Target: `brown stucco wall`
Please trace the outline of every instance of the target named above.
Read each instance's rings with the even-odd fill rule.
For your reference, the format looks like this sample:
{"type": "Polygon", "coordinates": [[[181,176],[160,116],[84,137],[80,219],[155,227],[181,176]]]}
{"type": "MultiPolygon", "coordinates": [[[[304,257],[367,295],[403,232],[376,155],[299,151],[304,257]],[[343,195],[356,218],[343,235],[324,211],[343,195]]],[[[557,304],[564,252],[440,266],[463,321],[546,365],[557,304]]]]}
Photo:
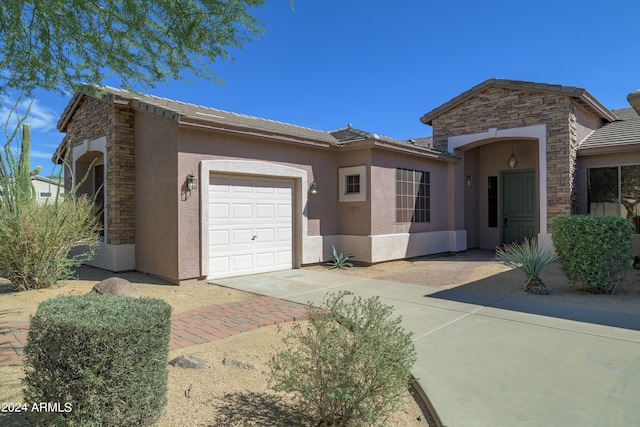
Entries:
{"type": "Polygon", "coordinates": [[[547,186],[548,204],[547,210],[548,218],[561,214],[570,214],[576,211],[575,201],[577,197],[575,186],[572,178],[575,162],[578,133],[578,127],[575,108],[570,97],[553,94],[532,92],[491,87],[438,116],[432,120],[434,145],[438,150],[447,150],[448,137],[485,132],[491,128],[503,129],[524,127],[542,124],[547,125],[547,186]]]}
{"type": "Polygon", "coordinates": [[[178,200],[177,217],[179,232],[177,247],[179,275],[180,281],[201,277],[200,264],[200,191],[206,191],[208,183],[199,182],[197,190],[192,192],[191,196],[185,200],[178,198],[179,186],[183,184],[187,173],[198,174],[200,161],[223,159],[252,160],[275,163],[304,170],[308,172],[308,183],[316,181],[319,188],[319,195],[308,198],[307,206],[303,208],[307,216],[307,236],[332,235],[338,234],[339,224],[338,216],[337,171],[337,151],[328,147],[317,147],[271,141],[250,136],[234,135],[208,130],[197,130],[185,127],[179,129],[177,141],[177,178],[173,195],[178,200]]]}
{"type": "Polygon", "coordinates": [[[449,187],[448,174],[449,163],[418,156],[403,154],[381,149],[373,149],[371,159],[371,173],[374,186],[371,196],[372,209],[371,235],[378,235],[415,232],[422,232],[446,230],[450,230],[449,218],[454,215],[450,208],[448,196],[449,187]],[[430,222],[424,223],[396,223],[396,168],[403,168],[426,171],[430,172],[430,222]]]}
{"type": "Polygon", "coordinates": [[[180,184],[177,172],[177,142],[178,126],[174,121],[160,119],[148,113],[136,112],[135,147],[136,166],[135,170],[136,202],[135,206],[136,216],[136,270],[148,273],[174,281],[179,278],[178,263],[178,205],[180,184]]]}
{"type": "MultiPolygon", "coordinates": [[[[341,151],[338,159],[339,167],[366,166],[367,182],[367,190],[366,201],[344,201],[338,203],[339,223],[339,228],[338,233],[344,235],[353,235],[366,236],[371,234],[372,214],[372,210],[371,206],[372,202],[372,183],[376,179],[371,176],[371,147],[366,147],[358,150],[341,151]]],[[[336,195],[339,191],[339,182],[336,180],[336,195]]],[[[339,171],[336,169],[333,173],[337,175],[339,171]]]]}

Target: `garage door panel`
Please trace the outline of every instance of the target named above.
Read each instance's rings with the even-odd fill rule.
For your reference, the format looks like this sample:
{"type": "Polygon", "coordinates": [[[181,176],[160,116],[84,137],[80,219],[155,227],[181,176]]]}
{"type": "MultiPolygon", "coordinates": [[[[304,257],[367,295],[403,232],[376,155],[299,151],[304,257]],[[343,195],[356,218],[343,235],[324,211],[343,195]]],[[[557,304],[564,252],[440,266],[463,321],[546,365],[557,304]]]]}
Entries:
{"type": "Polygon", "coordinates": [[[265,244],[271,244],[276,241],[275,238],[275,228],[256,228],[256,243],[260,245],[265,244]]]}
{"type": "Polygon", "coordinates": [[[275,208],[273,204],[256,204],[256,217],[259,219],[263,218],[264,219],[273,219],[274,217],[275,208]]]}
{"type": "Polygon", "coordinates": [[[227,247],[230,243],[230,235],[229,230],[212,230],[210,233],[210,246],[215,248],[217,246],[227,247]]]}
{"type": "Polygon", "coordinates": [[[253,269],[253,256],[250,254],[242,254],[238,255],[234,255],[232,258],[232,262],[234,271],[239,272],[245,271],[253,269]]]}
{"type": "Polygon", "coordinates": [[[215,278],[293,268],[293,232],[293,181],[276,179],[212,174],[209,181],[210,211],[209,215],[210,257],[210,277],[215,278]]]}
{"type": "Polygon", "coordinates": [[[231,230],[232,237],[231,244],[235,250],[239,250],[238,246],[243,245],[247,245],[249,248],[252,244],[253,230],[252,228],[247,228],[243,229],[235,229],[231,230]]]}
{"type": "Polygon", "coordinates": [[[285,219],[289,219],[292,218],[292,208],[291,204],[278,204],[277,207],[277,218],[285,219]]]}
{"type": "Polygon", "coordinates": [[[230,256],[215,256],[210,259],[210,274],[214,275],[219,274],[224,274],[230,270],[230,256]]]}
{"type": "Polygon", "coordinates": [[[292,229],[289,227],[279,227],[277,230],[277,241],[280,242],[288,242],[292,241],[292,229]]]}
{"type": "Polygon", "coordinates": [[[231,217],[229,216],[230,210],[230,205],[227,203],[211,203],[210,213],[211,217],[215,220],[228,219],[231,217]]]}

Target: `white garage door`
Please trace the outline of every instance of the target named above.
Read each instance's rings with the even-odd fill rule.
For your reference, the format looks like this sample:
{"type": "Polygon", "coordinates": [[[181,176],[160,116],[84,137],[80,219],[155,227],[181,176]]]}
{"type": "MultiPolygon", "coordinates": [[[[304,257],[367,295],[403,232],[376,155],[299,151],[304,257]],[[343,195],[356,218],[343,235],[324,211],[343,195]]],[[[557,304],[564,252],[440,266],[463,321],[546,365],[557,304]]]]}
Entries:
{"type": "Polygon", "coordinates": [[[217,175],[210,176],[209,195],[209,245],[209,278],[218,278],[289,269],[293,266],[293,244],[292,221],[293,181],[265,178],[217,175]]]}

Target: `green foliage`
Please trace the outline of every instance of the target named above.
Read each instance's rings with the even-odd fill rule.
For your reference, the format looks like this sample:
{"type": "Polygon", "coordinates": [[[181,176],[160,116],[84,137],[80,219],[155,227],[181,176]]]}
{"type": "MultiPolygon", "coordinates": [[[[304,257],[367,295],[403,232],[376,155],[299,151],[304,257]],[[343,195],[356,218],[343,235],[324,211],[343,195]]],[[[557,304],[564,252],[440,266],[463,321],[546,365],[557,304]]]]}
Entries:
{"type": "Polygon", "coordinates": [[[331,426],[349,426],[384,425],[389,416],[400,409],[402,397],[409,387],[410,371],[417,359],[411,333],[405,333],[401,325],[401,318],[392,318],[392,307],[382,304],[377,296],[364,300],[358,297],[349,302],[344,300],[348,293],[341,292],[327,297],[321,307],[310,306],[307,313],[309,319],[305,328],[296,323],[291,334],[284,338],[286,348],[271,359],[271,387],[276,391],[292,392],[303,413],[308,414],[314,425],[331,426]]]}
{"type": "Polygon", "coordinates": [[[78,426],[130,426],[153,425],[160,417],[167,401],[168,351],[171,323],[171,306],[158,299],[106,295],[98,296],[89,294],[78,296],[64,296],[52,298],[41,303],[31,320],[27,343],[24,350],[24,400],[30,408],[33,403],[58,402],[63,409],[68,404],[71,411],[59,413],[31,413],[38,425],[55,426],[63,425],[78,426]]]}
{"type": "Polygon", "coordinates": [[[93,249],[98,243],[99,226],[97,222],[97,217],[93,216],[93,202],[85,197],[73,198],[69,197],[49,203],[41,204],[31,199],[20,200],[13,212],[0,202],[0,276],[6,278],[20,291],[50,287],[59,280],[71,278],[76,267],[93,257],[93,249]],[[69,255],[72,249],[81,245],[88,250],[69,255]]]}
{"type": "Polygon", "coordinates": [[[572,282],[581,282],[590,292],[612,294],[619,283],[623,281],[627,273],[631,268],[633,244],[632,246],[633,226],[628,219],[616,217],[593,216],[582,215],[578,216],[558,216],[553,218],[551,224],[552,239],[557,253],[567,277],[572,282]]]}
{"type": "Polygon", "coordinates": [[[333,255],[331,261],[326,263],[327,266],[330,266],[330,269],[334,269],[338,268],[340,269],[344,269],[348,267],[353,267],[352,263],[348,261],[350,259],[355,256],[353,254],[345,255],[342,250],[338,251],[332,244],[333,255]]]}
{"type": "Polygon", "coordinates": [[[131,90],[134,86],[153,87],[156,82],[164,82],[170,79],[184,79],[183,73],[216,80],[211,67],[216,60],[230,59],[230,50],[239,48],[263,32],[262,26],[250,13],[251,8],[262,6],[265,0],[194,0],[186,1],[164,0],[129,1],[103,0],[88,1],[30,0],[30,1],[0,1],[0,94],[5,94],[10,89],[24,90],[28,96],[37,88],[56,91],[62,95],[69,90],[77,90],[82,83],[101,84],[104,79],[115,74],[122,80],[122,86],[131,90]]]}
{"type": "Polygon", "coordinates": [[[539,247],[536,239],[525,239],[521,244],[515,243],[504,245],[504,248],[496,248],[496,261],[508,267],[515,268],[523,272],[526,278],[524,285],[526,289],[529,284],[538,279],[541,271],[548,265],[555,261],[557,257],[551,250],[539,247]]]}
{"type": "Polygon", "coordinates": [[[4,159],[0,154],[0,276],[7,278],[19,291],[49,287],[58,280],[72,277],[73,269],[83,262],[93,257],[93,248],[98,245],[100,225],[97,218],[94,214],[92,201],[84,197],[75,197],[75,193],[81,182],[64,199],[57,193],[53,199],[44,204],[37,203],[31,177],[36,171],[29,170],[30,139],[29,126],[24,124],[22,118],[16,128],[9,131],[9,121],[4,125],[8,140],[4,147],[4,159]],[[23,125],[22,148],[18,160],[14,155],[11,143],[17,136],[19,126],[23,125]],[[72,249],[82,245],[88,250],[69,256],[72,249]]]}

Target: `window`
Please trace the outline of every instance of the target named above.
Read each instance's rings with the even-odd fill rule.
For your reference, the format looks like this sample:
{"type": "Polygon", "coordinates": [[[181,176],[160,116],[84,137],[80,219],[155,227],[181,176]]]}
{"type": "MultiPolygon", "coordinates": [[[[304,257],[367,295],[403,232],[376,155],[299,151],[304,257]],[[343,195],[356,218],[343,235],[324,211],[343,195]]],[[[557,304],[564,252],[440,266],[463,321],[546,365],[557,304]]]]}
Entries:
{"type": "Polygon", "coordinates": [[[633,223],[637,234],[640,227],[640,165],[623,166],[596,168],[588,169],[588,213],[592,215],[611,216],[619,216],[628,218],[633,223]]]}
{"type": "Polygon", "coordinates": [[[488,228],[498,228],[498,192],[497,185],[498,181],[497,176],[489,176],[488,179],[488,228]]]}
{"type": "Polygon", "coordinates": [[[347,175],[346,178],[346,189],[345,193],[348,194],[359,194],[360,192],[360,175],[347,175]]]}
{"type": "Polygon", "coordinates": [[[345,167],[339,169],[339,202],[357,202],[366,201],[366,165],[361,166],[345,167]]]}
{"type": "Polygon", "coordinates": [[[430,179],[429,172],[398,168],[396,171],[396,223],[418,223],[430,221],[430,179]]]}
{"type": "Polygon", "coordinates": [[[49,192],[40,192],[39,195],[41,198],[47,198],[51,197],[51,193],[49,192]]]}

